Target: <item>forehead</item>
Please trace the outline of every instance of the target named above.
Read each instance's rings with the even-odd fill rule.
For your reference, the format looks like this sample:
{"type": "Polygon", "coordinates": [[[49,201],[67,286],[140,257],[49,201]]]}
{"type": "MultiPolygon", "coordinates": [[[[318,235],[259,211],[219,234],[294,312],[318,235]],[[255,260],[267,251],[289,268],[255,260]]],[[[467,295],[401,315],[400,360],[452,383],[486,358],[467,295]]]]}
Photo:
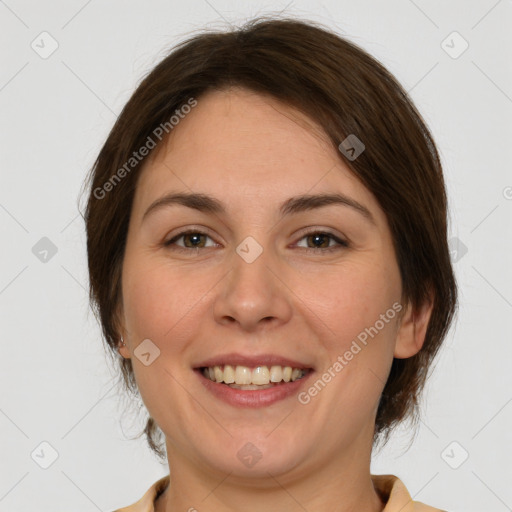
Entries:
{"type": "Polygon", "coordinates": [[[273,203],[277,204],[294,195],[338,191],[365,203],[377,218],[383,215],[375,199],[343,162],[321,127],[305,115],[271,97],[238,88],[209,92],[197,99],[197,105],[175,127],[160,147],[148,156],[137,185],[134,209],[139,210],[167,191],[176,191],[208,193],[232,205],[234,210],[242,206],[267,208],[273,203]]]}

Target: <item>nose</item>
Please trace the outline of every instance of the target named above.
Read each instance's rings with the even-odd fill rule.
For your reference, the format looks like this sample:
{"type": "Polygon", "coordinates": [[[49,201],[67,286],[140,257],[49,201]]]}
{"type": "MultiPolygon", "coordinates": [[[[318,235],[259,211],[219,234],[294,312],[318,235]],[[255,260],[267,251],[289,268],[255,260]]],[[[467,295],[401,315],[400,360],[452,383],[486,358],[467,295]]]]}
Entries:
{"type": "Polygon", "coordinates": [[[279,261],[275,258],[270,249],[264,249],[256,259],[245,258],[243,253],[234,251],[226,265],[230,265],[230,270],[220,283],[213,308],[214,317],[217,322],[225,325],[237,324],[240,329],[251,332],[266,326],[277,326],[288,322],[292,315],[291,292],[284,280],[283,272],[279,270],[280,266],[279,261]]]}

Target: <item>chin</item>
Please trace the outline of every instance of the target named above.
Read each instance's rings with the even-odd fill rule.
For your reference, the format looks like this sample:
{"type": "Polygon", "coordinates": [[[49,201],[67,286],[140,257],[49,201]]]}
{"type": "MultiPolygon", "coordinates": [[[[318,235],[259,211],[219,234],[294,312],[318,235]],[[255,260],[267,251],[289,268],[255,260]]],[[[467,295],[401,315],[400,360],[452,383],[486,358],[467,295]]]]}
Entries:
{"type": "Polygon", "coordinates": [[[218,442],[209,444],[206,452],[199,456],[202,461],[222,473],[231,474],[231,477],[252,478],[256,481],[260,479],[268,480],[270,476],[277,477],[296,469],[305,456],[304,441],[295,439],[284,429],[279,435],[275,432],[269,435],[272,429],[267,429],[263,433],[260,428],[257,432],[252,428],[245,431],[240,430],[224,443],[218,442]]]}

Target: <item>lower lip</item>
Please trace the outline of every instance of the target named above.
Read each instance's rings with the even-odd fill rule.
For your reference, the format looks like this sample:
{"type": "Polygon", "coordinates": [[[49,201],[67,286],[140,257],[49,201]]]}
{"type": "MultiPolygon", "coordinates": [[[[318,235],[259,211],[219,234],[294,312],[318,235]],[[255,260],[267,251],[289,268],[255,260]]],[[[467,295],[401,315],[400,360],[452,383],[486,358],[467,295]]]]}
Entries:
{"type": "Polygon", "coordinates": [[[314,373],[311,369],[304,377],[293,382],[278,384],[270,388],[259,390],[244,390],[232,388],[226,384],[213,382],[202,374],[201,369],[194,370],[198,375],[203,385],[214,395],[218,398],[231,405],[241,407],[254,408],[268,406],[297,394],[299,390],[314,373]]]}

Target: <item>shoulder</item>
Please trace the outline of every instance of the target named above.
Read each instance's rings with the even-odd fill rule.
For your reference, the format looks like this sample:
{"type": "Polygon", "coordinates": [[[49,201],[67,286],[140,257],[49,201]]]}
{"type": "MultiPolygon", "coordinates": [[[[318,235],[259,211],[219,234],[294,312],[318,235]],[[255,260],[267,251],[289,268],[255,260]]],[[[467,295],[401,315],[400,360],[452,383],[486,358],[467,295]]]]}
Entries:
{"type": "Polygon", "coordinates": [[[156,499],[165,489],[169,483],[169,475],[166,475],[157,481],[153,484],[151,486],[142,497],[142,498],[135,503],[131,505],[121,508],[117,509],[112,512],[154,512],[154,503],[156,499]]]}
{"type": "Polygon", "coordinates": [[[395,475],[371,475],[372,481],[376,490],[380,496],[385,506],[382,512],[447,512],[440,509],[413,500],[408,491],[404,483],[395,475]]]}

